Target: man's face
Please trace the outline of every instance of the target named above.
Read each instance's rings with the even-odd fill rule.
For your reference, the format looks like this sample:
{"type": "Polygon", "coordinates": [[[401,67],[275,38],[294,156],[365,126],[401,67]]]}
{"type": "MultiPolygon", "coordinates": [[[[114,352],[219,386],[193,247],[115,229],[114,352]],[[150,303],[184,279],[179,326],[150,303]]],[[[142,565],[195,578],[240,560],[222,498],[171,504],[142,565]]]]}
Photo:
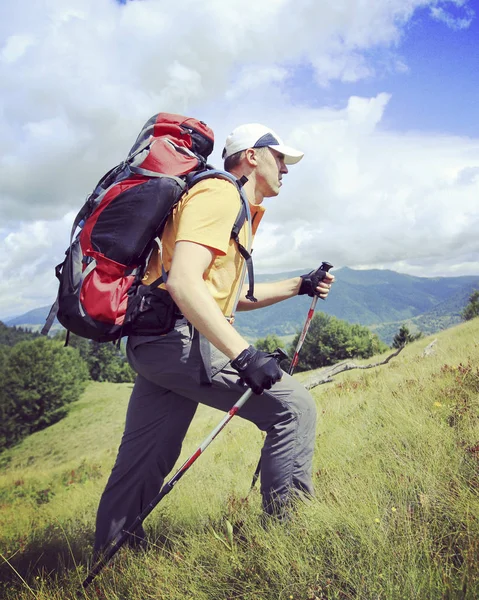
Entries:
{"type": "Polygon", "coordinates": [[[268,147],[264,151],[257,153],[258,161],[256,169],[256,178],[257,188],[264,197],[272,197],[278,195],[282,184],[282,176],[289,172],[284,162],[284,155],[268,147]]]}

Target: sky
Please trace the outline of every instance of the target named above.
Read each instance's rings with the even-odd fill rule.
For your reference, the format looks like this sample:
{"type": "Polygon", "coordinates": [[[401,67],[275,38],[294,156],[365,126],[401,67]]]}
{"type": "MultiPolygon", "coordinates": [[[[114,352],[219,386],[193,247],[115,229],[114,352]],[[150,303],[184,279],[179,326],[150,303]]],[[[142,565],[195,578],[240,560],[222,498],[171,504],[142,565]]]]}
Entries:
{"type": "Polygon", "coordinates": [[[305,152],[304,160],[290,168],[278,197],[265,200],[266,213],[255,241],[255,269],[264,273],[303,269],[307,272],[325,259],[337,267],[390,269],[422,277],[479,275],[479,0],[341,0],[244,0],[240,3],[221,0],[20,0],[0,3],[0,320],[52,303],[58,291],[53,267],[63,260],[73,218],[100,177],[125,157],[144,122],[157,112],[176,112],[206,121],[215,131],[216,143],[211,162],[220,168],[224,138],[240,123],[260,122],[274,129],[285,142],[305,152]]]}

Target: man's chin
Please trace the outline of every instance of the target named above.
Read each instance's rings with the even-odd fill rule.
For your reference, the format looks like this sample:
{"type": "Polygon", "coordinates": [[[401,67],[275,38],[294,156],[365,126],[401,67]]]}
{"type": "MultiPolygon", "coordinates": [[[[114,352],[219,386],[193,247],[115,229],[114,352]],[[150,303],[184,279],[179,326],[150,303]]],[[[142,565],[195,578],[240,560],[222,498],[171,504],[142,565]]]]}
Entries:
{"type": "Polygon", "coordinates": [[[280,190],[278,189],[276,190],[272,190],[264,197],[275,197],[279,195],[280,190]]]}

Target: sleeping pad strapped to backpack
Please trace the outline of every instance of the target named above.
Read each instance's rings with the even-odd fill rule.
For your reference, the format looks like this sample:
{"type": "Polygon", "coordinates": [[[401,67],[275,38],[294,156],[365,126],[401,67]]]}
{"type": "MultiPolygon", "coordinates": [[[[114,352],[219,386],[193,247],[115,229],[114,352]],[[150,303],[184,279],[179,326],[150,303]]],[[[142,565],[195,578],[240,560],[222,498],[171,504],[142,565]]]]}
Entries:
{"type": "Polygon", "coordinates": [[[56,267],[56,275],[59,280],[59,293],[41,333],[47,334],[56,316],[64,327],[77,335],[101,342],[116,340],[131,333],[157,335],[171,330],[180,313],[167,291],[158,287],[162,277],[148,286],[141,284],[148,260],[155,246],[155,239],[160,238],[169,214],[184,192],[198,181],[206,177],[221,177],[237,185],[241,198],[241,209],[232,231],[232,237],[237,241],[240,251],[247,261],[251,287],[252,272],[250,254],[239,244],[238,233],[249,216],[249,206],[235,177],[225,172],[212,170],[206,162],[213,149],[214,133],[203,122],[173,114],[158,113],[145,124],[126,160],[106,174],[89,197],[75,219],[65,260],[56,267]],[[81,231],[74,237],[77,227],[81,231]]]}

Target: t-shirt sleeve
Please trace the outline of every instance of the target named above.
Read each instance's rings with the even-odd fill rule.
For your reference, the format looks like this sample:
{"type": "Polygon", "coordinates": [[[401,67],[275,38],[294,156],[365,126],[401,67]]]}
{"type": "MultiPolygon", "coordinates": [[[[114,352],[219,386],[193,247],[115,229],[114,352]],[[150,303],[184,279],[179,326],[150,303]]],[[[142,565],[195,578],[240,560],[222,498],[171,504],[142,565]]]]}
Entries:
{"type": "Polygon", "coordinates": [[[178,220],[178,225],[176,241],[191,241],[212,248],[218,255],[226,255],[231,236],[231,231],[239,211],[241,203],[238,191],[235,186],[226,181],[212,178],[196,184],[180,203],[175,216],[178,220]]]}

